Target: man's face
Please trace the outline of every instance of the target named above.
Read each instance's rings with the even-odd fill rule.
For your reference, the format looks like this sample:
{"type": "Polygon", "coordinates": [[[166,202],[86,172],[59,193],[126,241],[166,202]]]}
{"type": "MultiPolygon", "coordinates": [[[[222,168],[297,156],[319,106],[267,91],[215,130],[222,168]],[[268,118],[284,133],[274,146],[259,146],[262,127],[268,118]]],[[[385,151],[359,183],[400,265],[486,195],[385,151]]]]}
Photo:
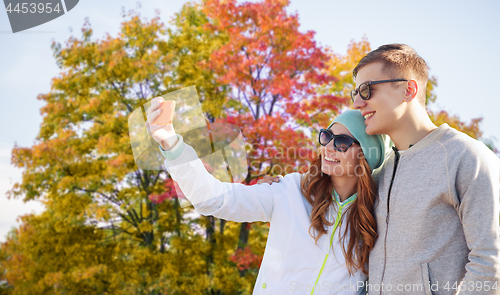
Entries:
{"type": "MultiPolygon", "coordinates": [[[[403,106],[405,101],[404,94],[406,83],[401,83],[401,85],[394,86],[393,83],[383,83],[379,84],[370,85],[370,98],[364,101],[359,94],[355,97],[353,108],[360,110],[365,119],[366,133],[370,135],[381,134],[390,134],[397,126],[401,124],[400,120],[404,112],[403,106]]],[[[372,63],[365,66],[360,69],[355,80],[356,84],[356,88],[362,83],[372,81],[385,80],[405,77],[390,77],[382,71],[383,63],[372,63]]]]}

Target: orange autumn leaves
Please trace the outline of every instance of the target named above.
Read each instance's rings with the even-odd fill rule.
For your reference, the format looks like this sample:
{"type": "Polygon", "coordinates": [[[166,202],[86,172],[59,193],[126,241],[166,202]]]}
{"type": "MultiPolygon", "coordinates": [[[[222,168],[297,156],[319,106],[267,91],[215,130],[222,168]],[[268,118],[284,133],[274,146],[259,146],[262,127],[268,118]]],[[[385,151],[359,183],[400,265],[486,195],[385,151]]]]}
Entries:
{"type": "MultiPolygon", "coordinates": [[[[330,85],[335,84],[339,79],[327,72],[327,62],[329,58],[325,49],[319,46],[314,39],[314,32],[300,32],[297,14],[290,15],[285,11],[289,1],[265,1],[257,3],[243,3],[239,4],[235,1],[205,1],[202,10],[212,21],[204,24],[204,29],[213,34],[223,34],[227,41],[214,51],[203,65],[214,72],[216,82],[230,86],[223,113],[217,122],[231,122],[241,127],[247,143],[252,149],[248,151],[250,175],[249,181],[264,174],[271,173],[272,167],[290,167],[289,172],[300,169],[311,160],[314,149],[310,143],[310,139],[300,128],[314,129],[325,124],[348,100],[328,89],[330,85]],[[282,158],[274,158],[267,155],[278,154],[277,147],[291,147],[299,145],[309,145],[310,157],[302,157],[287,154],[282,158]],[[326,89],[320,92],[321,87],[326,89]]],[[[283,170],[273,172],[283,174],[283,170]]]]}

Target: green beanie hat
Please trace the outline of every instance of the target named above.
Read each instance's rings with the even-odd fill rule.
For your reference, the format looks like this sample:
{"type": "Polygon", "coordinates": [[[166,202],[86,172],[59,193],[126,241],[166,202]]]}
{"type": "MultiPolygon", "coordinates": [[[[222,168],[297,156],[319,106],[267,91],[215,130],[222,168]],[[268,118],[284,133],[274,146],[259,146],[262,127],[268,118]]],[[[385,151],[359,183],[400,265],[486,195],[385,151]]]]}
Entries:
{"type": "Polygon", "coordinates": [[[365,130],[364,118],[359,110],[347,110],[342,113],[333,120],[333,122],[326,128],[328,129],[335,123],[339,123],[346,127],[356,140],[360,142],[363,153],[372,171],[377,168],[383,163],[385,156],[385,136],[381,135],[368,135],[365,130]]]}

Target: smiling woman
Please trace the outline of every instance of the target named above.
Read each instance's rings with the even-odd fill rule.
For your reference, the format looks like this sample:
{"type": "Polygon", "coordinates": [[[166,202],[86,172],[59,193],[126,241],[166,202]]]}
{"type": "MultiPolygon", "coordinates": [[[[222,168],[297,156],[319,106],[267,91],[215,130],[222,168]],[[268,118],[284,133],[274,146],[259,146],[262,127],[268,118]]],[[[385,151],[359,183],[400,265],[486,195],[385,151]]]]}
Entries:
{"type": "Polygon", "coordinates": [[[312,222],[311,226],[319,233],[315,238],[316,242],[322,234],[328,233],[324,230],[322,217],[327,209],[324,205],[331,202],[327,192],[333,189],[336,198],[341,202],[348,202],[354,196],[357,200],[353,204],[349,215],[346,229],[350,228],[350,240],[345,231],[341,238],[342,251],[346,258],[347,267],[350,274],[352,269],[361,268],[365,271],[365,266],[368,262],[368,255],[376,237],[376,224],[372,215],[376,192],[376,187],[371,174],[371,170],[381,165],[383,161],[380,151],[385,152],[383,136],[368,136],[364,129],[364,119],[358,111],[347,111],[337,117],[327,129],[320,132],[319,140],[321,145],[320,155],[313,164],[311,169],[317,170],[321,169],[321,175],[309,175],[309,181],[301,184],[302,193],[313,206],[311,218],[312,222]],[[348,250],[343,246],[348,243],[348,250]],[[356,222],[360,228],[353,226],[356,222]],[[330,176],[325,177],[323,173],[330,176]]]}
{"type": "Polygon", "coordinates": [[[162,97],[154,98],[148,111],[147,130],[159,144],[159,148],[166,159],[164,163],[167,170],[198,213],[238,222],[270,221],[268,241],[253,293],[258,294],[286,294],[292,291],[297,294],[312,294],[319,289],[331,293],[348,290],[345,294],[361,294],[367,277],[368,255],[376,238],[376,227],[373,212],[375,197],[375,185],[370,172],[381,164],[384,158],[384,141],[382,136],[368,136],[364,129],[364,118],[358,110],[347,111],[338,116],[320,135],[321,151],[307,173],[289,173],[272,186],[266,183],[250,186],[237,183],[221,182],[208,173],[192,147],[184,143],[182,136],[176,134],[172,124],[162,125],[152,124],[161,113],[162,97]]]}

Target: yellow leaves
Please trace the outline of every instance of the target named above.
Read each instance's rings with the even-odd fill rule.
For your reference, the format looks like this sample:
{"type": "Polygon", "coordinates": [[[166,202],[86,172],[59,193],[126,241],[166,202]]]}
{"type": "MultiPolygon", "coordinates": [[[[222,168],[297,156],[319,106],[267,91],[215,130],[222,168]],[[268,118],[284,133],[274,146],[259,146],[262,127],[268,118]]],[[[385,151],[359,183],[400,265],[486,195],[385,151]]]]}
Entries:
{"type": "Polygon", "coordinates": [[[95,215],[96,219],[101,220],[109,221],[108,220],[110,219],[110,215],[109,208],[106,208],[100,207],[96,210],[95,215]]]}
{"type": "Polygon", "coordinates": [[[114,143],[116,139],[114,135],[108,133],[99,138],[97,145],[97,150],[98,148],[99,153],[104,154],[112,152],[112,148],[114,147],[114,143]]]}
{"type": "Polygon", "coordinates": [[[111,216],[112,208],[110,205],[101,205],[94,203],[87,205],[86,213],[88,216],[98,221],[106,221],[110,220],[111,216]]]}
{"type": "Polygon", "coordinates": [[[345,55],[335,54],[330,51],[330,58],[327,62],[329,74],[338,78],[338,81],[332,85],[328,93],[344,97],[348,97],[350,96],[349,92],[354,89],[355,83],[352,76],[352,71],[355,67],[361,58],[371,51],[370,45],[367,39],[364,37],[361,41],[357,42],[352,41],[348,46],[347,52],[345,55]]]}
{"type": "Polygon", "coordinates": [[[45,156],[49,151],[50,148],[48,143],[41,143],[38,145],[34,146],[32,152],[32,156],[35,158],[41,158],[45,156]]]}
{"type": "Polygon", "coordinates": [[[428,103],[435,102],[436,100],[436,95],[434,91],[437,86],[437,78],[434,76],[433,76],[429,78],[429,79],[426,86],[426,100],[425,104],[427,105],[428,103]]]}
{"type": "Polygon", "coordinates": [[[146,221],[141,222],[141,224],[139,226],[139,230],[142,232],[149,232],[153,231],[153,227],[151,223],[150,222],[145,220],[146,221]]]}
{"type": "Polygon", "coordinates": [[[71,276],[74,281],[75,279],[75,282],[79,282],[83,280],[88,280],[96,277],[101,274],[105,274],[107,271],[107,267],[108,266],[100,264],[102,265],[97,265],[90,267],[86,269],[77,269],[71,273],[71,276]]]}
{"type": "Polygon", "coordinates": [[[56,290],[60,288],[63,282],[64,274],[61,272],[57,272],[53,273],[50,273],[48,274],[44,277],[43,282],[46,286],[53,286],[56,290]]]}
{"type": "Polygon", "coordinates": [[[18,147],[16,143],[12,151],[11,158],[11,164],[18,168],[26,167],[30,163],[33,156],[33,149],[31,148],[18,147]]]}
{"type": "Polygon", "coordinates": [[[75,178],[71,176],[65,176],[59,181],[58,186],[60,188],[71,188],[73,183],[74,183],[75,178]]]}
{"type": "Polygon", "coordinates": [[[63,233],[67,230],[68,222],[59,220],[59,221],[54,222],[54,227],[53,227],[56,233],[63,233]]]}
{"type": "Polygon", "coordinates": [[[82,106],[81,108],[82,112],[91,112],[95,110],[99,107],[101,99],[97,97],[94,97],[90,99],[87,104],[83,105],[82,106]]]}
{"type": "Polygon", "coordinates": [[[116,294],[116,287],[112,287],[111,284],[118,285],[116,274],[120,266],[119,262],[110,258],[117,255],[111,243],[102,243],[102,234],[91,227],[86,226],[80,221],[57,220],[52,213],[46,212],[38,216],[30,215],[23,218],[21,227],[17,232],[17,239],[10,238],[6,243],[2,244],[2,251],[7,255],[0,259],[0,268],[6,269],[9,275],[8,282],[13,288],[13,294],[84,294],[95,292],[102,294],[104,286],[111,293],[116,294]]]}
{"type": "Polygon", "coordinates": [[[476,118],[472,119],[470,123],[462,122],[458,116],[450,116],[447,112],[443,110],[438,112],[435,112],[428,110],[431,119],[435,125],[439,126],[446,122],[451,127],[463,132],[476,139],[478,139],[482,136],[482,132],[479,127],[479,125],[483,118],[476,118]]]}
{"type": "Polygon", "coordinates": [[[134,158],[132,155],[122,154],[120,154],[114,158],[107,161],[108,165],[107,170],[107,175],[112,176],[114,176],[118,178],[122,178],[123,177],[127,174],[133,171],[132,165],[135,165],[134,158]]]}
{"type": "Polygon", "coordinates": [[[170,223],[174,220],[170,217],[174,217],[173,216],[163,212],[159,214],[158,224],[159,222],[159,224],[164,226],[170,223]]]}
{"type": "Polygon", "coordinates": [[[109,59],[108,69],[108,73],[110,74],[114,74],[113,73],[114,68],[127,62],[125,61],[126,55],[127,54],[123,51],[116,51],[112,53],[109,59]]]}

